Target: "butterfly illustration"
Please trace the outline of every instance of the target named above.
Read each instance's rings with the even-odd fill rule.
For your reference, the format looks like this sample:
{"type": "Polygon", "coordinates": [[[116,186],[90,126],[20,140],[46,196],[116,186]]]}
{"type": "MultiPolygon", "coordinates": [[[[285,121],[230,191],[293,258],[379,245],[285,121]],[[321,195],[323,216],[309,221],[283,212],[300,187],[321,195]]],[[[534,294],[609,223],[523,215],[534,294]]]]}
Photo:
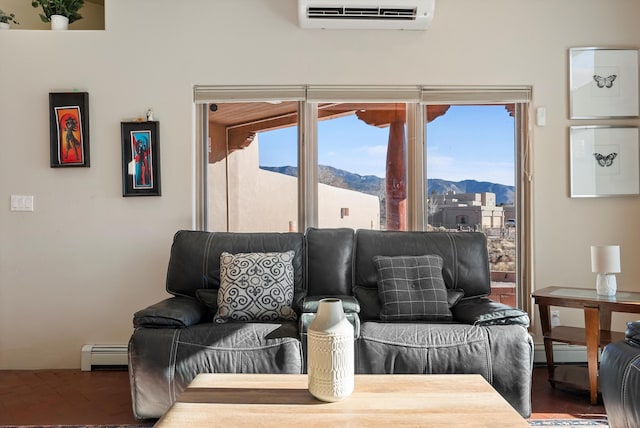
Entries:
{"type": "Polygon", "coordinates": [[[593,75],[593,78],[597,84],[598,88],[611,88],[613,85],[613,83],[617,77],[618,76],[614,74],[607,77],[603,77],[598,75],[593,75]]]}
{"type": "Polygon", "coordinates": [[[613,164],[613,160],[617,157],[618,153],[613,152],[605,156],[599,153],[593,153],[594,156],[596,160],[601,167],[608,167],[612,165],[613,164]]]}

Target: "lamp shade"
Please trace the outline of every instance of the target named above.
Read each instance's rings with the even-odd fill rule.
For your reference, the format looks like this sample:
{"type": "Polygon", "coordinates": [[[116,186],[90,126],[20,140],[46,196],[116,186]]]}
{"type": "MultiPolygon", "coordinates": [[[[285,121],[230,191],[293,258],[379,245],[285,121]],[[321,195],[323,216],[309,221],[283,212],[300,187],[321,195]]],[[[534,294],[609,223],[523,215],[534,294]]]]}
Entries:
{"type": "Polygon", "coordinates": [[[591,246],[591,265],[593,273],[618,273],[621,271],[620,264],[620,247],[617,245],[610,245],[608,246],[591,246]]]}

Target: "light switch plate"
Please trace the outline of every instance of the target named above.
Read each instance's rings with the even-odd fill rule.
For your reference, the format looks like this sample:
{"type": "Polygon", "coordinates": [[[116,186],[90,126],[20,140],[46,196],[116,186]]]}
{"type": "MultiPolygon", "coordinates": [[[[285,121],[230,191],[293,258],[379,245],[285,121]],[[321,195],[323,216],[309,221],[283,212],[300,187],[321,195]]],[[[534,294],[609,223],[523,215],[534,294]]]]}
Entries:
{"type": "Polygon", "coordinates": [[[11,211],[25,211],[30,212],[34,211],[34,196],[30,195],[11,195],[11,211]]]}
{"type": "Polygon", "coordinates": [[[546,108],[544,107],[538,107],[536,110],[536,125],[542,127],[546,125],[546,108]]]}

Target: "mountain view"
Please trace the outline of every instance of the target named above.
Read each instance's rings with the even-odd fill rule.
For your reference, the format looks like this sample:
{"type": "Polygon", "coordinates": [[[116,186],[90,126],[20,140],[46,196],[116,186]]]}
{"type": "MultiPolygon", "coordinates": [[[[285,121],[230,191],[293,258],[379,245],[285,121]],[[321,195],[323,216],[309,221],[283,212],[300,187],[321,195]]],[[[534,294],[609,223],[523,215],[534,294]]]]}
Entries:
{"type": "Polygon", "coordinates": [[[427,179],[428,188],[427,193],[430,194],[434,191],[439,194],[443,194],[449,191],[453,191],[456,193],[479,193],[490,192],[496,194],[496,205],[513,205],[515,202],[515,190],[514,186],[509,186],[495,183],[472,180],[466,180],[455,182],[438,179],[427,179]]]}
{"type": "MultiPolygon", "coordinates": [[[[378,196],[382,203],[385,199],[385,179],[372,175],[364,176],[324,165],[319,165],[319,183],[378,196]]],[[[496,194],[496,204],[510,205],[515,203],[515,187],[495,183],[472,180],[466,180],[455,182],[439,179],[427,179],[427,194],[435,193],[442,194],[451,191],[458,193],[476,193],[491,192],[496,194]]],[[[293,166],[272,167],[260,166],[261,169],[291,176],[298,176],[298,168],[293,166]]]]}

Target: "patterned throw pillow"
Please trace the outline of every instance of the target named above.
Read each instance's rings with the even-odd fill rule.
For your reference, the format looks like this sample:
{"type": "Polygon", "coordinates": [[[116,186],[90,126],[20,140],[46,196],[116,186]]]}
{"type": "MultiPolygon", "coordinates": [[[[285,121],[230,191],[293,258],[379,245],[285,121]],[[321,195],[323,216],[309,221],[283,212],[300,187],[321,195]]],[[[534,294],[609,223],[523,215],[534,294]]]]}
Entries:
{"type": "Polygon", "coordinates": [[[261,321],[294,320],[298,317],[292,307],[294,292],[294,271],[292,262],[294,258],[294,250],[280,253],[273,252],[263,253],[247,253],[231,254],[224,251],[220,257],[220,286],[217,299],[218,308],[214,318],[215,323],[223,323],[231,320],[238,321],[261,321]]]}
{"type": "Polygon", "coordinates": [[[380,317],[382,321],[441,320],[452,320],[452,314],[448,306],[446,286],[442,276],[443,259],[437,255],[426,255],[422,256],[398,256],[394,257],[376,256],[373,259],[378,275],[378,292],[382,306],[380,317]]]}

